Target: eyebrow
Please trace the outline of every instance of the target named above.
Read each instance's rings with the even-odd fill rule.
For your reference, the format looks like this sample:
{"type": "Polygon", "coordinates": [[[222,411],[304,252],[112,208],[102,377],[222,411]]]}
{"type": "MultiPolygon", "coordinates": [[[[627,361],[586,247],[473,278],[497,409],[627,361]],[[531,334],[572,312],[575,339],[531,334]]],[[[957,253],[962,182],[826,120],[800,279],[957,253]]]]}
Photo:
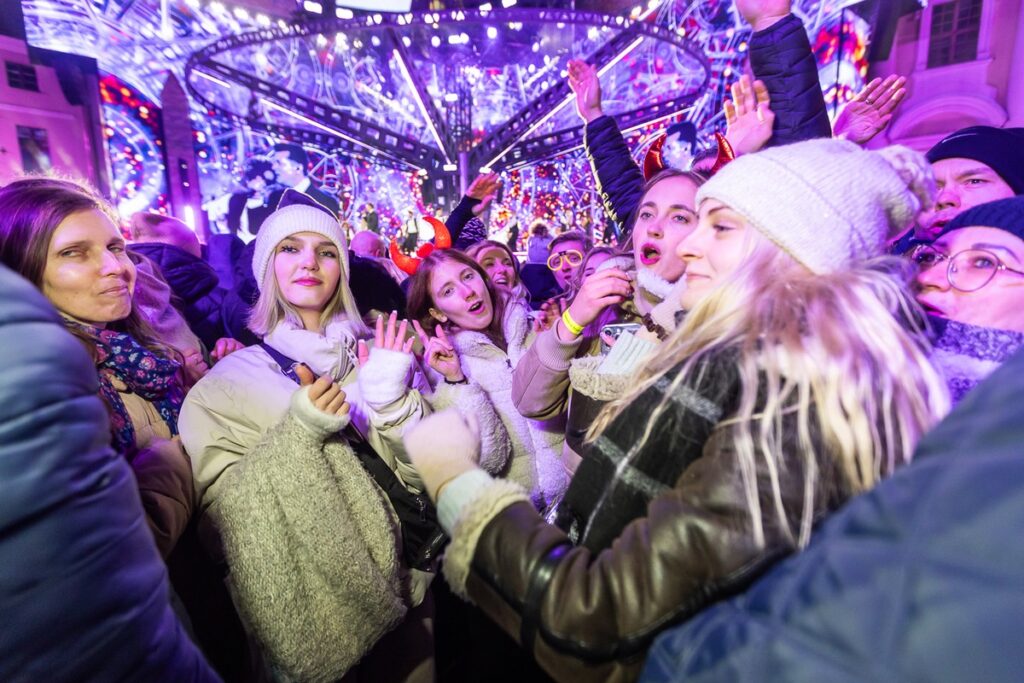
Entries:
{"type": "Polygon", "coordinates": [[[975,167],[962,171],[956,175],[956,179],[961,179],[976,175],[992,175],[996,173],[990,169],[983,167],[975,167]]]}
{"type": "Polygon", "coordinates": [[[990,243],[974,243],[971,248],[974,249],[981,249],[998,250],[1008,254],[1019,262],[1019,259],[1016,253],[1009,248],[1001,245],[990,243]]]}
{"type": "MultiPolygon", "coordinates": [[[[308,242],[304,239],[293,236],[288,236],[282,240],[282,242],[287,241],[303,244],[308,242]]],[[[316,247],[336,247],[333,241],[327,240],[317,242],[316,247]]]]}
{"type": "MultiPolygon", "coordinates": [[[[686,211],[693,214],[696,214],[696,211],[688,206],[679,204],[673,204],[668,207],[669,210],[681,210],[686,211]]],[[[655,203],[652,201],[647,201],[642,204],[641,207],[655,207],[655,203]]]]}
{"type": "MultiPolygon", "coordinates": [[[[446,287],[455,283],[452,279],[444,282],[436,288],[436,291],[441,291],[446,287]]],[[[472,269],[466,266],[463,270],[458,273],[457,277],[460,277],[468,271],[472,271],[472,269]]]]}
{"type": "Polygon", "coordinates": [[[60,252],[68,249],[86,247],[92,243],[88,240],[80,240],[65,244],[55,244],[53,251],[56,252],[60,252]]]}
{"type": "Polygon", "coordinates": [[[719,212],[726,211],[730,212],[735,213],[729,206],[722,205],[708,211],[707,216],[709,217],[719,212]]]}

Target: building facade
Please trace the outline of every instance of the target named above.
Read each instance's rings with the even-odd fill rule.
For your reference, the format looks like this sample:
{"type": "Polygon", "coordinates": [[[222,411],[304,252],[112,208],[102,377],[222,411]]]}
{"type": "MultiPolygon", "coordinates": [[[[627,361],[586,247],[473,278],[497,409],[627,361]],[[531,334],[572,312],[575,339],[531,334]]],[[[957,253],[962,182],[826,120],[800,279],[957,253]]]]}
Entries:
{"type": "Polygon", "coordinates": [[[1024,0],[933,0],[928,7],[901,18],[892,50],[887,61],[872,64],[872,76],[899,74],[908,77],[908,97],[900,106],[888,130],[877,138],[872,145],[901,144],[924,151],[950,132],[972,125],[1007,127],[1024,126],[1024,0]]]}

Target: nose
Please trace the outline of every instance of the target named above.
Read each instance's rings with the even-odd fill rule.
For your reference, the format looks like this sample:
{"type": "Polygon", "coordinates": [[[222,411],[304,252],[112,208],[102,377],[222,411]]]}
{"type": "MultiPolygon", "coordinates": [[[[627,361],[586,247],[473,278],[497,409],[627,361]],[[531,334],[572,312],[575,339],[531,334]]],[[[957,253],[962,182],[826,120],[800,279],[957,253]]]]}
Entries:
{"type": "Polygon", "coordinates": [[[677,257],[687,263],[702,258],[704,253],[703,234],[706,231],[699,226],[687,234],[677,245],[675,251],[677,257]]]}
{"type": "Polygon", "coordinates": [[[465,283],[459,283],[457,286],[460,296],[466,300],[468,300],[475,295],[475,291],[469,284],[465,283]]]}
{"type": "Polygon", "coordinates": [[[308,270],[318,270],[319,263],[315,251],[311,249],[307,249],[302,251],[301,266],[308,270]]]}
{"type": "Polygon", "coordinates": [[[917,284],[922,291],[933,290],[945,291],[950,287],[947,276],[947,268],[948,262],[943,261],[927,266],[922,266],[915,279],[917,284]]]}
{"type": "Polygon", "coordinates": [[[105,276],[120,275],[126,271],[127,266],[124,260],[112,252],[108,251],[104,251],[101,262],[101,274],[105,276]]]}
{"type": "Polygon", "coordinates": [[[959,193],[956,188],[946,183],[938,193],[935,206],[936,211],[948,208],[958,208],[961,203],[959,193]]]}
{"type": "Polygon", "coordinates": [[[661,220],[659,219],[651,222],[647,229],[647,235],[652,238],[659,239],[664,236],[664,232],[661,220]]]}

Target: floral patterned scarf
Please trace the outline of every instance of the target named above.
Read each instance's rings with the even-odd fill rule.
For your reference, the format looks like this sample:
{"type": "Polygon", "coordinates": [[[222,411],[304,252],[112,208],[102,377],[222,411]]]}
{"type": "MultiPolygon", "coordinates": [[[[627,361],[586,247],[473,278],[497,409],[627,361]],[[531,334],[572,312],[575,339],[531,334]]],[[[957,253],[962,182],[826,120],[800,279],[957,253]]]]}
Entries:
{"type": "Polygon", "coordinates": [[[177,374],[181,365],[175,361],[160,357],[144,347],[128,334],[111,330],[101,329],[66,320],[66,325],[80,330],[93,341],[96,352],[96,365],[100,382],[100,394],[110,410],[113,447],[123,454],[129,454],[135,449],[136,439],[135,430],[128,412],[113,381],[114,377],[127,387],[127,392],[134,393],[153,404],[173,435],[177,434],[177,421],[184,396],[177,374]]]}

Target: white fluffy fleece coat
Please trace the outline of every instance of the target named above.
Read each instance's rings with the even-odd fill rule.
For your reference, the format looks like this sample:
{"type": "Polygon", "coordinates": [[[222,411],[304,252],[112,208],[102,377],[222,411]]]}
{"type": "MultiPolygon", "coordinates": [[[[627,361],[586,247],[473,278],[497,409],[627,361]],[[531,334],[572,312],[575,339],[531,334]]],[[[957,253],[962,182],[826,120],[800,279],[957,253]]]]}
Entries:
{"type": "MultiPolygon", "coordinates": [[[[508,347],[507,353],[497,346],[483,332],[459,331],[450,336],[470,385],[482,389],[497,415],[511,442],[511,457],[500,475],[523,486],[538,509],[545,510],[560,500],[568,485],[569,476],[560,459],[564,440],[564,421],[560,419],[545,422],[523,418],[512,401],[512,371],[533,338],[525,311],[516,305],[508,309],[504,318],[504,334],[508,347]]],[[[493,419],[491,410],[481,410],[481,432],[486,433],[494,429],[484,421],[493,419]]],[[[493,454],[482,452],[481,461],[493,459],[493,454]]]]}

